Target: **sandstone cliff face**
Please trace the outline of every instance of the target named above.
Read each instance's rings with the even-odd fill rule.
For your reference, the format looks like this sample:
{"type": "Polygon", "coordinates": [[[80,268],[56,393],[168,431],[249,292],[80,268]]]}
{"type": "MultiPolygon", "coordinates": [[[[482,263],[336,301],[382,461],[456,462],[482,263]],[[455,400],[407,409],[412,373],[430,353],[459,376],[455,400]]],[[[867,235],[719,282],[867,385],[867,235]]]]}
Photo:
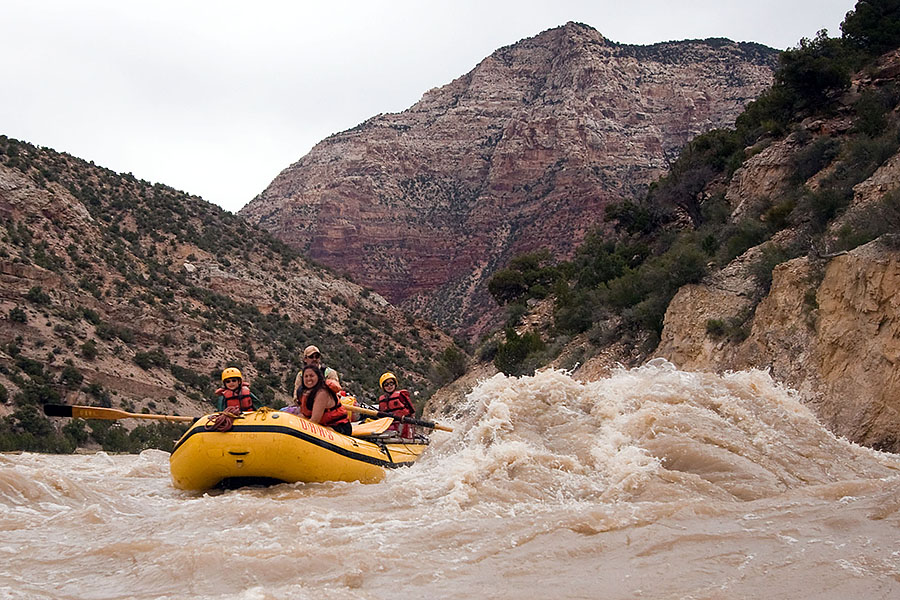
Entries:
{"type": "Polygon", "coordinates": [[[495,52],[466,75],[441,88],[428,91],[418,103],[400,114],[380,115],[320,143],[310,153],[284,171],[239,213],[317,260],[348,273],[397,304],[403,304],[453,330],[476,334],[484,330],[497,312],[484,287],[493,272],[516,254],[547,246],[560,258],[569,257],[588,229],[602,223],[603,208],[612,201],[629,198],[660,175],[679,150],[695,134],[730,124],[743,107],[771,83],[775,53],[761,46],[716,40],[665,43],[646,47],[617,45],[587,26],[571,23],[495,52]]]}
{"type": "MultiPolygon", "coordinates": [[[[858,443],[896,452],[900,451],[900,390],[896,365],[900,348],[900,300],[900,244],[897,235],[900,219],[897,196],[900,185],[900,154],[895,153],[852,189],[851,204],[824,230],[821,247],[775,268],[770,289],[763,288],[753,275],[753,266],[765,250],[776,244],[789,245],[808,236],[809,224],[805,221],[780,233],[778,238],[748,250],[724,269],[706,278],[701,284],[682,287],[668,307],[660,345],[654,352],[682,368],[696,370],[737,370],[767,367],[776,379],[795,389],[832,431],[858,443]],[[889,231],[877,239],[847,252],[831,252],[843,242],[870,231],[889,231]]],[[[799,157],[821,138],[842,139],[854,133],[852,103],[862,93],[891,83],[900,71],[900,52],[891,52],[854,80],[837,113],[827,119],[807,120],[795,132],[748,159],[732,178],[725,195],[732,207],[732,219],[757,219],[766,208],[784,200],[798,184],[790,181],[799,157]]],[[[805,181],[804,189],[815,191],[837,166],[835,161],[805,181]]],[[[895,128],[898,117],[896,108],[890,112],[888,124],[895,128]]]]}
{"type": "Polygon", "coordinates": [[[900,246],[896,237],[888,236],[826,261],[798,258],[776,267],[772,289],[755,311],[748,338],[737,344],[709,338],[707,320],[728,318],[744,307],[739,294],[708,284],[684,287],[674,299],[667,314],[663,340],[656,354],[688,370],[738,370],[769,367],[774,377],[797,391],[829,429],[859,443],[892,451],[900,451],[900,375],[897,368],[900,351],[900,246]]]}

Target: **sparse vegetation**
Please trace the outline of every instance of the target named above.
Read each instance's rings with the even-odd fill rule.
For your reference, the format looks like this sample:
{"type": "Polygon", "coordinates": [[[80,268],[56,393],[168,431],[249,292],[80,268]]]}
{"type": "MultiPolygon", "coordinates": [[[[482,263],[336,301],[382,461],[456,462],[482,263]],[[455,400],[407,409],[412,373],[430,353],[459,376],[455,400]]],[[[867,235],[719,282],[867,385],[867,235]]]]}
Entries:
{"type": "MultiPolygon", "coordinates": [[[[884,51],[900,46],[900,1],[885,0],[859,3],[842,24],[843,37],[831,39],[825,30],[782,54],[774,85],[739,116],[734,129],[713,130],[692,140],[664,176],[641,198],[612,204],[606,209],[607,224],[588,235],[573,260],[546,269],[540,291],[550,288],[555,299],[552,337],[591,331],[588,337],[595,344],[642,331],[659,334],[668,304],[681,285],[700,281],[709,270],[723,267],[752,248],[766,244],[748,269],[757,284],[757,302],[769,291],[775,266],[825,244],[825,232],[844,214],[853,197],[853,186],[866,179],[900,148],[900,131],[896,111],[900,98],[898,85],[891,83],[863,91],[850,106],[855,121],[849,134],[815,136],[800,126],[809,117],[828,118],[841,109],[840,100],[853,72],[863,68],[884,51]],[[769,201],[769,205],[734,222],[730,208],[714,186],[724,186],[753,151],[791,134],[802,149],[793,155],[790,182],[793,188],[769,201]],[[801,232],[806,244],[775,245],[767,241],[785,228],[801,232]],[[615,323],[615,332],[597,323],[615,323]],[[816,186],[806,187],[811,178],[817,180],[816,186]]],[[[542,297],[532,292],[533,262],[528,256],[515,258],[490,281],[489,288],[498,304],[507,306],[507,328],[520,323],[528,299],[542,297]]],[[[894,191],[864,212],[857,212],[839,231],[836,250],[849,249],[896,229],[900,220],[900,204],[894,191]]],[[[546,352],[531,333],[527,339],[507,331],[506,340],[498,344],[493,360],[506,373],[520,372],[546,352]]],[[[728,320],[709,320],[706,330],[711,337],[740,341],[747,335],[746,324],[751,312],[728,320]]],[[[483,356],[492,356],[493,346],[485,346],[483,356]]]]}
{"type": "MultiPolygon", "coordinates": [[[[378,385],[374,365],[385,362],[403,372],[423,403],[436,386],[432,376],[446,382],[458,376],[461,367],[454,354],[440,355],[452,345],[444,335],[422,339],[412,318],[392,323],[379,308],[371,293],[363,293],[358,300],[342,292],[329,294],[322,303],[298,283],[298,274],[315,273],[328,277],[326,269],[301,259],[297,252],[234,215],[174,189],[110,171],[62,153],[0,136],[0,164],[24,174],[54,197],[70,194],[88,210],[90,221],[52,223],[37,214],[0,220],[0,253],[6,261],[52,270],[62,285],[37,284],[21,296],[20,306],[7,307],[9,321],[48,330],[48,336],[8,343],[15,364],[6,378],[29,396],[58,399],[62,390],[82,387],[99,406],[126,406],[130,398],[100,387],[93,369],[106,374],[110,364],[152,371],[176,391],[171,404],[206,401],[216,381],[204,373],[221,370],[223,363],[247,364],[254,391],[270,406],[282,406],[300,362],[300,352],[307,343],[319,343],[351,392],[362,393],[378,385]],[[276,310],[265,314],[239,290],[212,289],[209,276],[197,270],[213,268],[235,275],[249,268],[262,270],[276,310]],[[178,322],[179,330],[159,329],[156,324],[178,322]],[[74,362],[61,367],[50,366],[59,359],[74,362]],[[33,384],[34,377],[44,377],[42,385],[33,384]]],[[[131,423],[122,431],[98,425],[96,430],[61,427],[53,446],[30,441],[38,422],[45,419],[39,412],[5,420],[6,447],[68,451],[79,443],[100,443],[110,449],[137,448],[125,439],[131,423]]]]}

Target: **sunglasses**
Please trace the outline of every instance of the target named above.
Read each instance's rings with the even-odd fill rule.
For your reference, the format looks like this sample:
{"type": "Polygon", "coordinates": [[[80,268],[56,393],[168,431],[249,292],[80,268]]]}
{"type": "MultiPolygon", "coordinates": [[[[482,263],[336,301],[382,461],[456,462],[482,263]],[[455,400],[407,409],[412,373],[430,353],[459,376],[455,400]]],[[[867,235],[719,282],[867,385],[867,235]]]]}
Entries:
{"type": "Polygon", "coordinates": [[[241,380],[238,378],[228,378],[223,381],[227,384],[233,382],[238,382],[241,380]]]}
{"type": "Polygon", "coordinates": [[[314,353],[306,356],[309,358],[317,359],[321,358],[321,354],[318,353],[314,353]]]}

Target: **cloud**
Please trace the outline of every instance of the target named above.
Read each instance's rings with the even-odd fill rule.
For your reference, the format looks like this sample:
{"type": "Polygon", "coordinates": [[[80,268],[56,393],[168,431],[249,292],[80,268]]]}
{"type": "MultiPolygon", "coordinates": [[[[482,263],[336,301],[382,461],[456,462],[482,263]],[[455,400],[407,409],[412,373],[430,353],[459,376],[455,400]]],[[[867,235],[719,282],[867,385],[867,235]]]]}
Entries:
{"type": "Polygon", "coordinates": [[[169,1],[138,3],[104,0],[5,0],[0,8],[0,31],[7,53],[0,67],[5,92],[0,97],[0,133],[67,152],[110,168],[187,191],[236,212],[278,174],[326,136],[351,127],[378,113],[401,111],[416,102],[424,92],[463,75],[494,50],[571,20],[589,24],[614,42],[643,44],[678,39],[722,37],[786,48],[826,27],[837,36],[839,23],[853,3],[828,0],[734,2],[639,0],[627,4],[616,1],[436,1],[388,0],[312,2],[262,1],[253,2],[169,1]]]}

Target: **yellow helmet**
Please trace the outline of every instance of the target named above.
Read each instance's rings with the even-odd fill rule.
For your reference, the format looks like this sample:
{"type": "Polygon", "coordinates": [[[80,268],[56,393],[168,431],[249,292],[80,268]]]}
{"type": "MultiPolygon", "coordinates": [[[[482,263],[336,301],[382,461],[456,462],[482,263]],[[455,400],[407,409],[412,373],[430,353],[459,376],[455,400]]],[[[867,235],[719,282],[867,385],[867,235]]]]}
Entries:
{"type": "Polygon", "coordinates": [[[221,377],[223,384],[226,379],[233,378],[237,378],[242,380],[242,375],[240,370],[234,367],[228,367],[222,371],[221,377]]]}
{"type": "Polygon", "coordinates": [[[379,380],[379,384],[382,389],[384,388],[384,385],[387,380],[393,379],[396,386],[397,384],[397,378],[393,373],[389,372],[384,372],[386,373],[382,374],[379,380]]]}

